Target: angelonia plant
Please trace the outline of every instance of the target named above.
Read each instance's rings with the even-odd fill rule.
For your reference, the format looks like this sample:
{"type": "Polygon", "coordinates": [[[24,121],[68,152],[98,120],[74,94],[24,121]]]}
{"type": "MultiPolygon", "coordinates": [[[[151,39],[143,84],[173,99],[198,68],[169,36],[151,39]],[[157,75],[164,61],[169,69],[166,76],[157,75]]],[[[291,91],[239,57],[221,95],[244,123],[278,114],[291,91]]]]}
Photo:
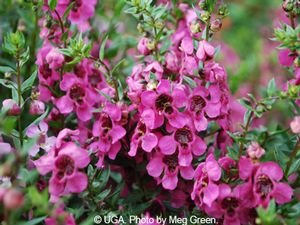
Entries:
{"type": "Polygon", "coordinates": [[[284,0],[279,8],[284,19],[274,26],[274,32],[269,38],[277,45],[278,65],[288,75],[280,88],[276,83],[278,74],[273,74],[273,78],[263,90],[261,95],[248,93],[237,103],[228,83],[232,77],[227,74],[227,65],[221,61],[219,55],[222,50],[222,27],[226,26],[230,17],[230,1],[208,0],[193,1],[159,0],[125,0],[115,1],[79,0],[10,0],[0,6],[0,13],[16,24],[8,29],[0,27],[2,47],[0,52],[1,96],[2,106],[0,114],[0,218],[3,225],[25,225],[124,224],[218,224],[231,225],[264,224],[298,224],[300,216],[300,182],[299,178],[300,162],[299,152],[300,146],[300,28],[299,24],[300,4],[298,0],[284,0]],[[272,124],[263,123],[260,119],[274,116],[273,110],[282,103],[288,110],[285,120],[271,119],[272,124]],[[214,218],[214,223],[193,223],[192,218],[214,218]],[[19,18],[10,18],[8,14],[16,6],[19,18]],[[174,218],[178,220],[162,222],[159,218],[174,218]],[[128,23],[134,24],[134,29],[127,27],[128,23]],[[131,220],[132,216],[145,220],[131,220]],[[106,7],[114,10],[106,13],[106,7]],[[236,118],[239,113],[244,119],[236,118]],[[239,104],[238,109],[232,105],[239,104]]]}

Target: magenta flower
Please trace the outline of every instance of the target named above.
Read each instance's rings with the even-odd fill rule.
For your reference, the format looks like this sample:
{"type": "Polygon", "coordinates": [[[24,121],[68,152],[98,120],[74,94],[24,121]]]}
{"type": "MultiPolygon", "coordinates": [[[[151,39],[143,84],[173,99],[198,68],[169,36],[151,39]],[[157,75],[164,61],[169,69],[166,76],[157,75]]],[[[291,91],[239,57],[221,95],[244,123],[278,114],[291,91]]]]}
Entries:
{"type": "Polygon", "coordinates": [[[254,190],[254,194],[257,204],[266,207],[268,206],[270,198],[274,198],[278,204],[282,204],[286,203],[290,201],[293,194],[293,189],[289,185],[285,183],[279,182],[283,177],[283,173],[281,168],[276,163],[272,162],[266,162],[260,164],[257,170],[254,175],[254,181],[253,186],[254,190]]]}
{"type": "Polygon", "coordinates": [[[33,138],[37,137],[38,139],[35,145],[29,150],[29,154],[30,156],[34,156],[42,149],[46,151],[48,151],[54,146],[56,139],[55,137],[48,137],[47,134],[48,128],[48,124],[43,121],[42,121],[38,124],[40,125],[33,125],[29,127],[26,131],[26,135],[31,138],[33,138]]]}
{"type": "Polygon", "coordinates": [[[258,159],[262,157],[265,153],[265,151],[257,142],[253,142],[248,146],[247,151],[248,156],[252,159],[258,159]]]}
{"type": "Polygon", "coordinates": [[[87,1],[81,0],[59,0],[56,8],[60,15],[62,16],[69,5],[73,2],[74,2],[74,4],[71,10],[70,14],[68,18],[72,23],[76,24],[81,32],[85,31],[90,27],[88,21],[94,14],[96,3],[97,5],[97,0],[91,0],[87,1]]]}
{"type": "Polygon", "coordinates": [[[208,60],[212,58],[213,58],[215,50],[213,46],[209,44],[206,40],[203,40],[199,42],[199,44],[198,49],[196,55],[199,60],[203,61],[208,60]]]}
{"type": "Polygon", "coordinates": [[[209,207],[211,207],[212,203],[219,197],[219,193],[220,193],[218,185],[215,182],[219,181],[221,177],[221,169],[217,162],[212,154],[210,154],[206,159],[206,161],[200,164],[199,165],[195,171],[194,179],[195,179],[194,187],[192,192],[191,195],[192,200],[194,200],[197,206],[201,207],[205,205],[209,207]]]}
{"type": "Polygon", "coordinates": [[[46,58],[46,62],[49,64],[49,68],[55,70],[59,68],[63,65],[64,61],[64,57],[63,54],[61,54],[57,48],[52,48],[48,54],[47,53],[45,60],[46,58]]]}
{"type": "Polygon", "coordinates": [[[142,38],[139,42],[137,48],[139,53],[146,56],[147,55],[151,52],[150,51],[147,46],[148,42],[149,44],[149,39],[147,38],[142,38]]]}
{"type": "Polygon", "coordinates": [[[271,198],[274,198],[278,204],[283,204],[289,202],[291,199],[293,192],[292,188],[288,184],[280,182],[279,181],[283,178],[283,174],[282,170],[279,165],[273,162],[265,162],[258,165],[254,165],[249,158],[241,157],[239,164],[239,175],[242,180],[247,180],[252,185],[253,195],[253,201],[255,205],[261,205],[267,207],[271,198]]]}
{"type": "Polygon", "coordinates": [[[176,154],[168,155],[164,155],[159,152],[156,152],[151,158],[147,166],[147,170],[149,175],[153,177],[158,178],[163,174],[163,176],[161,180],[162,186],[166,189],[170,190],[174,190],[177,186],[178,180],[178,172],[180,172],[180,174],[183,178],[187,180],[191,180],[193,178],[194,174],[194,170],[191,165],[185,166],[180,166],[178,160],[178,155],[176,154]]]}
{"type": "Polygon", "coordinates": [[[32,115],[40,115],[44,113],[45,111],[45,104],[41,101],[37,100],[33,100],[30,105],[29,113],[32,115]]]}
{"type": "Polygon", "coordinates": [[[71,193],[79,193],[86,189],[88,183],[88,179],[85,173],[79,171],[79,169],[85,168],[89,164],[90,160],[89,155],[87,151],[79,147],[72,142],[67,142],[59,148],[53,148],[45,155],[34,161],[34,163],[38,170],[41,175],[46,175],[47,173],[52,172],[52,175],[49,182],[49,191],[52,196],[57,197],[71,193]]]}
{"type": "Polygon", "coordinates": [[[170,81],[162,79],[159,83],[155,91],[150,90],[148,91],[144,91],[141,95],[141,101],[143,105],[146,109],[144,108],[141,116],[144,122],[149,129],[154,129],[161,126],[164,121],[165,116],[168,120],[168,121],[173,127],[180,128],[186,123],[186,119],[184,115],[178,111],[178,107],[179,108],[184,106],[186,101],[186,96],[183,89],[179,87],[171,87],[170,81]]]}
{"type": "Polygon", "coordinates": [[[121,110],[118,106],[111,103],[107,103],[102,112],[99,119],[94,123],[92,132],[94,137],[99,139],[90,145],[90,146],[93,151],[96,152],[99,159],[97,164],[98,168],[103,166],[104,157],[107,153],[110,159],[115,159],[115,158],[121,147],[120,140],[126,135],[126,131],[123,127],[118,124],[120,122],[122,114],[121,115],[121,110]]]}
{"type": "Polygon", "coordinates": [[[143,122],[139,122],[131,139],[130,147],[130,151],[128,152],[129,156],[135,156],[138,148],[142,148],[143,150],[147,152],[151,152],[157,145],[158,143],[158,139],[156,135],[149,130],[143,122]]]}
{"type": "Polygon", "coordinates": [[[66,95],[63,96],[57,100],[56,104],[62,114],[66,114],[71,113],[75,108],[77,116],[80,120],[85,121],[89,120],[92,116],[92,110],[93,110],[92,106],[94,102],[94,101],[91,97],[90,91],[87,87],[85,82],[78,78],[73,74],[68,73],[63,76],[63,80],[60,84],[60,88],[64,91],[66,91],[66,95]]]}
{"type": "Polygon", "coordinates": [[[193,89],[193,92],[190,98],[189,103],[189,110],[192,115],[194,119],[193,121],[196,129],[198,131],[202,131],[207,129],[208,121],[206,117],[213,118],[215,118],[220,115],[221,105],[220,98],[220,92],[217,86],[213,85],[211,86],[210,86],[208,90],[201,86],[199,86],[193,89]]]}
{"type": "Polygon", "coordinates": [[[243,214],[249,210],[244,208],[245,206],[242,199],[240,195],[240,188],[239,186],[235,188],[232,190],[229,185],[225,184],[220,184],[219,187],[219,195],[217,199],[213,203],[210,207],[205,207],[205,211],[211,216],[218,218],[223,218],[223,224],[226,225],[236,225],[245,224],[242,221],[243,214]]]}
{"type": "Polygon", "coordinates": [[[176,149],[178,149],[179,153],[178,155],[179,165],[184,166],[188,166],[191,164],[193,157],[192,153],[197,156],[198,156],[202,155],[205,151],[207,146],[206,145],[204,141],[198,136],[195,133],[189,126],[185,126],[183,127],[175,130],[172,135],[168,136],[164,136],[159,140],[159,144],[158,145],[162,153],[166,155],[171,155],[175,153],[176,149]]]}
{"type": "Polygon", "coordinates": [[[289,67],[293,65],[293,63],[297,56],[294,54],[288,49],[283,49],[285,50],[280,50],[278,55],[279,63],[284,66],[289,67]]]}

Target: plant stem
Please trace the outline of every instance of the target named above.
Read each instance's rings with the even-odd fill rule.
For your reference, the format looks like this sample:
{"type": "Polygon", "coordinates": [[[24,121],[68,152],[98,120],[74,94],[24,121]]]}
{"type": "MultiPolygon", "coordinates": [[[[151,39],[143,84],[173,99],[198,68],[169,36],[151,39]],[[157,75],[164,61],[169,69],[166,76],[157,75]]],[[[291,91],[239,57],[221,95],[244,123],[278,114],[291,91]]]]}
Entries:
{"type": "Polygon", "coordinates": [[[18,125],[19,135],[20,145],[22,148],[23,142],[23,135],[21,122],[22,108],[22,103],[21,98],[22,100],[21,85],[21,76],[20,59],[20,53],[18,50],[16,55],[17,67],[17,85],[18,101],[18,105],[21,109],[21,112],[19,116],[18,117],[18,125]]]}
{"type": "Polygon", "coordinates": [[[289,171],[293,161],[297,154],[299,149],[300,149],[300,139],[299,136],[296,144],[291,154],[290,155],[289,160],[287,164],[286,171],[286,175],[290,174],[289,173],[289,171]]]}
{"type": "MultiPolygon", "coordinates": [[[[254,115],[254,111],[253,110],[247,120],[243,133],[241,137],[244,138],[245,138],[247,134],[250,127],[251,123],[252,120],[254,115]]],[[[242,155],[242,153],[244,148],[244,144],[242,141],[241,143],[238,154],[238,158],[239,160],[242,155]]]]}
{"type": "Polygon", "coordinates": [[[209,17],[206,24],[206,31],[205,38],[207,42],[209,40],[209,36],[210,22],[211,16],[209,16],[209,17]]]}

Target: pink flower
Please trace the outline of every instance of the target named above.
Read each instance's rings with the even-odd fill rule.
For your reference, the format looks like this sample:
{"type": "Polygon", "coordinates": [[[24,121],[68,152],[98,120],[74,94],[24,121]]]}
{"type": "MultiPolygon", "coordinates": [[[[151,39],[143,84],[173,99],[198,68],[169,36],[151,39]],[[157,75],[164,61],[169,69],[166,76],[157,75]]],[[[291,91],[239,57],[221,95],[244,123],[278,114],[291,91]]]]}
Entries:
{"type": "Polygon", "coordinates": [[[54,137],[48,137],[47,134],[48,128],[48,124],[43,121],[41,121],[37,127],[37,125],[33,125],[26,129],[26,135],[31,138],[33,138],[37,137],[38,139],[36,143],[29,151],[30,156],[34,156],[42,149],[46,151],[48,151],[54,146],[56,138],[54,137]]]}
{"type": "Polygon", "coordinates": [[[218,185],[215,182],[219,181],[221,177],[221,169],[217,162],[212,154],[211,154],[206,158],[206,162],[200,163],[195,172],[194,178],[195,180],[193,191],[191,195],[192,200],[194,200],[197,206],[201,207],[204,205],[211,207],[212,203],[218,198],[220,193],[218,185]]]}
{"type": "Polygon", "coordinates": [[[149,130],[143,122],[139,122],[131,139],[130,147],[130,151],[128,152],[129,156],[135,156],[138,148],[141,147],[144,151],[149,152],[150,152],[156,147],[158,143],[158,139],[156,135],[149,130]]]}
{"type": "Polygon", "coordinates": [[[44,113],[45,111],[45,104],[41,101],[37,100],[33,100],[30,105],[29,113],[32,115],[40,115],[44,113]]]}
{"type": "Polygon", "coordinates": [[[163,73],[163,69],[160,63],[156,61],[153,62],[147,65],[143,72],[144,72],[144,76],[146,81],[149,82],[151,80],[151,76],[150,75],[152,74],[156,77],[153,79],[157,80],[161,80],[163,73]]]}
{"type": "Polygon", "coordinates": [[[96,152],[99,159],[97,165],[98,167],[102,167],[103,165],[104,156],[107,154],[111,160],[115,159],[115,158],[121,147],[120,140],[126,135],[126,131],[119,123],[121,119],[122,113],[121,115],[121,110],[117,105],[110,103],[106,103],[106,105],[103,109],[101,113],[100,117],[94,124],[92,133],[94,137],[99,139],[90,145],[90,146],[93,151],[96,152]]]}
{"type": "Polygon", "coordinates": [[[12,209],[10,210],[21,208],[23,206],[24,202],[24,197],[23,193],[16,189],[10,189],[6,191],[4,195],[3,200],[4,206],[8,209],[12,209]]]}
{"type": "Polygon", "coordinates": [[[11,116],[17,116],[21,113],[21,109],[17,104],[15,100],[11,99],[5,99],[2,104],[3,104],[3,109],[8,112],[6,113],[11,116]]]}
{"type": "Polygon", "coordinates": [[[71,113],[75,108],[77,116],[80,120],[85,121],[91,119],[92,115],[92,110],[93,110],[92,106],[95,100],[91,98],[91,94],[90,91],[86,85],[86,83],[82,80],[78,78],[73,74],[68,73],[63,76],[63,80],[60,84],[60,88],[68,93],[57,100],[56,104],[62,114],[66,114],[71,113]]]}
{"type": "Polygon", "coordinates": [[[59,68],[63,65],[64,61],[64,57],[63,54],[61,54],[57,48],[52,48],[48,54],[47,53],[45,60],[46,58],[46,62],[50,65],[49,66],[50,69],[54,69],[55,70],[59,68]]]}
{"type": "Polygon", "coordinates": [[[81,0],[59,0],[56,8],[60,15],[61,16],[62,16],[69,5],[73,2],[75,2],[68,17],[72,23],[76,24],[81,32],[85,31],[89,28],[89,24],[88,20],[94,15],[95,7],[97,3],[97,0],[91,0],[87,1],[81,0]]]}
{"type": "Polygon", "coordinates": [[[147,46],[147,45],[149,41],[150,40],[146,38],[142,38],[139,42],[137,48],[140,54],[145,55],[145,56],[149,54],[150,52],[150,51],[147,46]]]}
{"type": "Polygon", "coordinates": [[[293,189],[289,185],[285,183],[279,182],[283,177],[283,173],[281,168],[277,164],[273,162],[266,162],[260,164],[257,170],[254,175],[253,191],[257,205],[262,205],[267,208],[270,198],[274,198],[278,204],[282,204],[286,203],[290,201],[293,194],[293,189]]]}
{"type": "Polygon", "coordinates": [[[197,56],[199,60],[203,61],[211,59],[213,57],[215,50],[213,46],[209,44],[206,40],[203,40],[199,42],[198,50],[197,51],[196,56],[197,56]]]}
{"type": "Polygon", "coordinates": [[[52,197],[56,198],[57,197],[71,193],[79,193],[86,189],[88,183],[88,179],[86,175],[78,170],[84,168],[89,164],[90,160],[89,155],[87,151],[79,147],[72,142],[66,142],[58,148],[54,147],[43,156],[33,162],[41,175],[45,175],[50,172],[52,173],[49,184],[49,191],[52,197]]]}
{"type": "Polygon", "coordinates": [[[283,49],[285,50],[280,50],[278,55],[279,61],[280,64],[284,66],[288,67],[292,66],[294,61],[296,57],[296,55],[293,55],[289,49],[283,49]]]}
{"type": "Polygon", "coordinates": [[[221,98],[221,94],[218,87],[214,85],[213,85],[211,86],[210,86],[208,92],[207,89],[201,86],[199,86],[193,89],[193,92],[190,98],[189,103],[189,112],[192,114],[195,127],[197,131],[202,131],[207,129],[208,122],[206,117],[215,118],[220,115],[221,111],[221,104],[220,100],[221,98]]]}
{"type": "Polygon", "coordinates": [[[229,185],[225,184],[220,184],[219,187],[219,195],[215,202],[210,206],[205,207],[205,211],[209,214],[208,215],[218,218],[219,218],[223,217],[224,221],[223,222],[224,225],[237,225],[244,224],[242,220],[243,214],[249,210],[247,207],[246,209],[244,203],[243,205],[243,200],[240,195],[240,187],[238,186],[236,187],[232,190],[229,185]]]}
{"type": "Polygon", "coordinates": [[[174,127],[179,128],[183,127],[186,122],[185,116],[176,109],[185,105],[186,100],[186,96],[183,89],[175,86],[171,87],[170,81],[162,79],[159,83],[155,91],[150,90],[148,91],[144,91],[141,95],[141,102],[144,107],[141,113],[141,117],[144,122],[146,126],[152,129],[159,127],[163,124],[165,116],[167,118],[169,123],[174,127]]]}
{"type": "Polygon", "coordinates": [[[161,180],[163,188],[170,190],[174,190],[177,186],[178,180],[178,173],[179,171],[181,175],[184,179],[189,180],[193,179],[194,171],[191,165],[185,166],[180,166],[178,160],[178,155],[176,154],[168,155],[164,155],[159,152],[156,152],[150,160],[147,166],[147,170],[149,175],[153,177],[158,178],[159,178],[163,172],[163,176],[161,180]]]}
{"type": "Polygon", "coordinates": [[[251,159],[258,159],[260,158],[265,154],[265,150],[256,142],[252,142],[248,147],[247,149],[247,153],[251,159]]]}
{"type": "Polygon", "coordinates": [[[12,150],[11,145],[2,141],[2,137],[0,140],[0,159],[1,157],[1,156],[5,155],[11,152],[12,150]]]}
{"type": "Polygon", "coordinates": [[[280,182],[279,181],[283,178],[283,174],[282,170],[279,165],[273,162],[265,162],[258,165],[254,165],[249,158],[241,157],[239,164],[239,175],[242,180],[247,180],[253,191],[253,198],[252,200],[254,205],[261,205],[267,207],[271,198],[274,198],[278,204],[283,204],[289,202],[291,199],[293,192],[292,188],[288,184],[280,182]]]}
{"type": "Polygon", "coordinates": [[[291,121],[290,126],[290,127],[293,133],[298,134],[300,133],[300,116],[297,116],[291,121]]]}
{"type": "Polygon", "coordinates": [[[194,131],[188,126],[183,127],[175,130],[172,135],[168,136],[164,136],[159,140],[159,144],[158,145],[161,151],[164,155],[171,155],[175,153],[176,149],[178,149],[179,153],[178,155],[179,165],[184,166],[188,166],[191,164],[193,157],[192,153],[197,156],[201,155],[205,152],[206,148],[207,147],[205,143],[199,136],[195,135],[194,131]]]}

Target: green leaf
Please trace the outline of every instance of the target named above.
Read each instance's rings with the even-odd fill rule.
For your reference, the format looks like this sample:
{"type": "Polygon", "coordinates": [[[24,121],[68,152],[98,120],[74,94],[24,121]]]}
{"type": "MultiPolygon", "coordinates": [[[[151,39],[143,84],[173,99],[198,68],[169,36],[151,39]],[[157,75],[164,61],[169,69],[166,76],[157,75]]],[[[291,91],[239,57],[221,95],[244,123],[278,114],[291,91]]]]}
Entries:
{"type": "Polygon", "coordinates": [[[104,40],[102,42],[99,53],[99,57],[101,61],[103,61],[104,57],[105,46],[108,39],[108,35],[106,36],[105,36],[104,40]]]}
{"type": "Polygon", "coordinates": [[[289,175],[290,175],[295,172],[297,171],[300,166],[300,158],[298,159],[292,163],[291,167],[290,168],[288,172],[287,170],[288,174],[289,175]]]}
{"type": "Polygon", "coordinates": [[[111,190],[109,187],[108,189],[104,190],[104,191],[97,195],[96,200],[98,201],[102,201],[110,194],[111,190]]]}
{"type": "Polygon", "coordinates": [[[31,221],[18,223],[18,225],[34,225],[39,224],[47,218],[47,216],[43,216],[45,217],[40,217],[33,219],[29,220],[31,221]]]}
{"type": "Polygon", "coordinates": [[[118,82],[118,87],[117,88],[119,99],[122,100],[124,96],[122,84],[119,79],[118,82]]]}
{"type": "Polygon", "coordinates": [[[75,3],[75,1],[74,1],[70,4],[69,5],[63,15],[62,20],[66,20],[69,14],[75,3]]]}
{"type": "Polygon", "coordinates": [[[35,80],[37,76],[37,71],[34,71],[30,77],[28,79],[24,81],[21,88],[22,92],[22,93],[26,91],[31,88],[34,83],[35,80]]]}
{"type": "Polygon", "coordinates": [[[11,72],[15,72],[15,70],[10,67],[6,66],[0,66],[0,72],[2,73],[11,72]]]}
{"type": "Polygon", "coordinates": [[[267,93],[268,97],[271,97],[275,95],[277,88],[276,90],[276,85],[274,77],[273,79],[269,81],[267,89],[267,93]]]}
{"type": "Polygon", "coordinates": [[[49,0],[48,3],[51,10],[55,10],[56,6],[58,2],[58,0],[49,0]]]}
{"type": "Polygon", "coordinates": [[[123,59],[119,61],[114,67],[111,72],[111,74],[115,74],[113,73],[121,66],[125,59],[123,59]]]}
{"type": "Polygon", "coordinates": [[[186,83],[188,83],[191,88],[193,88],[197,87],[197,85],[195,81],[189,77],[185,76],[183,78],[186,83]]]}
{"type": "Polygon", "coordinates": [[[4,79],[0,79],[0,84],[8,88],[15,89],[16,89],[17,85],[13,82],[9,80],[4,79]]]}

